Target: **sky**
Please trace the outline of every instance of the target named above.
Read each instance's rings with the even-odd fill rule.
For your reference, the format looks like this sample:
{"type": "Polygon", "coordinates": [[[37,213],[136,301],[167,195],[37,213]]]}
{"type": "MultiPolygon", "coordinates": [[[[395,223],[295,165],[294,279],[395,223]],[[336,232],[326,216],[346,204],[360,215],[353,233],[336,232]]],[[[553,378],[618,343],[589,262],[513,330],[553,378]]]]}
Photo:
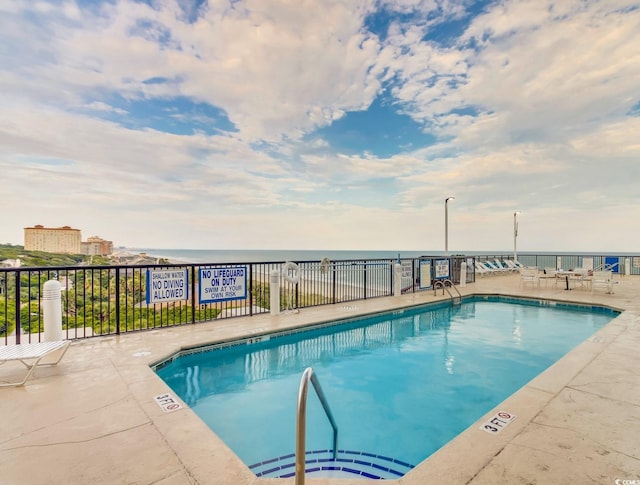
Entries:
{"type": "Polygon", "coordinates": [[[449,251],[513,251],[515,211],[518,251],[640,252],[640,0],[488,0],[89,0],[65,1],[0,0],[0,243],[23,244],[25,226],[80,228],[83,240],[96,235],[125,247],[205,249],[279,249],[444,250],[446,212],[449,251]]]}

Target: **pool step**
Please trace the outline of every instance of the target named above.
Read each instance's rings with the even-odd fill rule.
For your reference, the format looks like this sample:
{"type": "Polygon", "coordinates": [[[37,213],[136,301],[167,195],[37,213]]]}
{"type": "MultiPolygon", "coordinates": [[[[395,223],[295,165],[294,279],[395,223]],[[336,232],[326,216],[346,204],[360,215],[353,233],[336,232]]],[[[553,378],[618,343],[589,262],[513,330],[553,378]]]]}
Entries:
{"type": "MultiPolygon", "coordinates": [[[[315,450],[306,452],[306,475],[312,477],[353,478],[357,476],[372,479],[397,479],[411,470],[414,466],[400,460],[365,452],[346,450],[338,450],[337,457],[334,461],[332,450],[315,450]]],[[[292,453],[251,465],[250,468],[258,477],[283,478],[295,476],[295,454],[292,453]]]]}

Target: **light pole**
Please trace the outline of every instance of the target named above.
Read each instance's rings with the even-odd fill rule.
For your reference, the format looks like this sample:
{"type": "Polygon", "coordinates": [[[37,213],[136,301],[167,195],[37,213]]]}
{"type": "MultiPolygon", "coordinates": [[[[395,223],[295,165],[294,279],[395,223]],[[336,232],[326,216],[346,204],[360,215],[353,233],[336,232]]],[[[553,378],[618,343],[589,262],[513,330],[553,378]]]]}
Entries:
{"type": "Polygon", "coordinates": [[[514,229],[513,227],[514,235],[514,261],[518,260],[517,259],[517,242],[518,228],[517,215],[522,212],[520,211],[515,211],[514,214],[514,229]]]}
{"type": "Polygon", "coordinates": [[[453,200],[456,198],[452,196],[445,198],[445,255],[447,256],[449,255],[448,246],[448,204],[449,200],[453,200]]]}

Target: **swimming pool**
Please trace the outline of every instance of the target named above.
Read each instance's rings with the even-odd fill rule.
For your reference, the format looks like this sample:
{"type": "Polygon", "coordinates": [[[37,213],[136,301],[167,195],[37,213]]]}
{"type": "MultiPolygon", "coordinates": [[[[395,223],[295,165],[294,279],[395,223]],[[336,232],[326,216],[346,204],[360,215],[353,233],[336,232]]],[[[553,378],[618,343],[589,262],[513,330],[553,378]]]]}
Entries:
{"type": "MultiPolygon", "coordinates": [[[[339,469],[357,471],[356,462],[373,465],[361,476],[398,477],[422,461],[617,315],[613,310],[531,300],[477,297],[463,301],[462,305],[439,304],[407,309],[297,332],[291,332],[220,345],[214,350],[204,352],[199,349],[157,366],[156,372],[229,446],[259,476],[289,476],[292,472],[297,391],[302,371],[312,365],[320,380],[339,427],[339,469]]],[[[310,392],[307,423],[307,451],[322,451],[331,447],[331,429],[314,395],[310,392]]],[[[309,454],[308,469],[330,468],[326,453],[309,454]]]]}

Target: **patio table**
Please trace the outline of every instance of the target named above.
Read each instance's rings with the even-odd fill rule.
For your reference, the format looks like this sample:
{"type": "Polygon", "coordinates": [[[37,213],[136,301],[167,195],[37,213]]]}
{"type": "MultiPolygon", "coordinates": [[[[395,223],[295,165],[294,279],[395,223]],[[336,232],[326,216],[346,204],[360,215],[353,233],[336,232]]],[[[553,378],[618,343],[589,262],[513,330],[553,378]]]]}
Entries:
{"type": "Polygon", "coordinates": [[[565,290],[567,291],[571,290],[569,282],[569,278],[572,276],[578,276],[578,273],[572,271],[558,270],[556,273],[556,278],[564,278],[566,283],[565,290]]]}

